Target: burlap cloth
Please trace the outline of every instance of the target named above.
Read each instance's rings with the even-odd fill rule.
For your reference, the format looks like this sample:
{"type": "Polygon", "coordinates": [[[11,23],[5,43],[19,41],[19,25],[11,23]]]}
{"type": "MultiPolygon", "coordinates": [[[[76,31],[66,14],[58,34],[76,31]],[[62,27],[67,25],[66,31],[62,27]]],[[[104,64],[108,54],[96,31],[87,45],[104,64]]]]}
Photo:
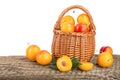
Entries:
{"type": "Polygon", "coordinates": [[[114,55],[114,63],[112,67],[108,68],[102,68],[97,66],[96,63],[96,56],[93,57],[91,61],[92,62],[95,64],[94,68],[90,71],[87,72],[78,70],[79,69],[75,70],[72,70],[68,72],[64,73],[54,70],[50,68],[48,67],[50,66],[41,66],[37,63],[35,62],[31,62],[24,56],[1,56],[0,59],[0,80],[120,80],[120,55],[114,55]]]}

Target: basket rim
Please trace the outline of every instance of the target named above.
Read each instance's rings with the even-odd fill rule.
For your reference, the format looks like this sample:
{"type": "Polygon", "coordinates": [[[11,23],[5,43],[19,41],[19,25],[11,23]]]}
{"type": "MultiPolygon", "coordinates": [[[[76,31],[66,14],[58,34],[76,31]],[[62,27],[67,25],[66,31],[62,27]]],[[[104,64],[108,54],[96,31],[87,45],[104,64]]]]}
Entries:
{"type": "Polygon", "coordinates": [[[86,33],[78,32],[64,32],[60,30],[54,29],[53,32],[57,34],[65,35],[74,36],[83,36],[92,35],[90,34],[94,35],[97,33],[94,31],[90,31],[86,33]]]}

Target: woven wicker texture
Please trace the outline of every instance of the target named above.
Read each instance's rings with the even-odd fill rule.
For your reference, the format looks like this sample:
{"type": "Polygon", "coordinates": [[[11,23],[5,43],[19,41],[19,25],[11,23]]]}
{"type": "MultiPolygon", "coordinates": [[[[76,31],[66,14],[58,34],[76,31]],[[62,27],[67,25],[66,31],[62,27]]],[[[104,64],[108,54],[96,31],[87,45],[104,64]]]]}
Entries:
{"type": "Polygon", "coordinates": [[[101,68],[96,65],[96,56],[93,57],[91,61],[92,62],[95,64],[94,68],[90,71],[86,72],[78,70],[72,70],[68,72],[64,73],[54,70],[50,68],[48,67],[50,66],[41,66],[35,62],[33,62],[29,61],[26,57],[22,56],[12,56],[4,57],[0,57],[0,80],[120,80],[120,59],[119,61],[120,55],[114,55],[114,60],[115,58],[113,66],[109,68],[101,68]]]}
{"type": "Polygon", "coordinates": [[[71,6],[63,10],[63,11],[58,18],[58,19],[54,27],[54,32],[52,44],[52,52],[55,57],[61,57],[63,55],[67,55],[71,58],[77,57],[78,58],[82,61],[91,61],[89,60],[93,57],[95,48],[95,26],[93,22],[92,17],[87,9],[86,9],[82,6],[78,5],[74,5],[72,6],[71,6]],[[88,16],[90,20],[90,30],[89,32],[85,34],[77,32],[70,33],[62,32],[60,29],[60,22],[62,18],[65,14],[66,13],[70,10],[72,9],[76,9],[76,8],[81,10],[85,12],[88,16]]]}

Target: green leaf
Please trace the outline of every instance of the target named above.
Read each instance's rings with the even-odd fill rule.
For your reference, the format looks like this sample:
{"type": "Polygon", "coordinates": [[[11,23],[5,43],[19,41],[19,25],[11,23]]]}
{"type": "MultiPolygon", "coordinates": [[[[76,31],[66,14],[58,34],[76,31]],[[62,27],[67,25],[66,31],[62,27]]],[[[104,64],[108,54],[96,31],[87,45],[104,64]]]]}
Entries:
{"type": "Polygon", "coordinates": [[[52,63],[56,64],[57,58],[53,57],[52,59],[52,63]]]}
{"type": "Polygon", "coordinates": [[[57,60],[54,56],[52,60],[52,61],[49,66],[51,68],[57,70],[58,69],[56,63],[57,60]]]}
{"type": "Polygon", "coordinates": [[[76,69],[77,67],[81,65],[78,58],[73,58],[72,61],[72,69],[76,69]]]}
{"type": "Polygon", "coordinates": [[[57,66],[53,64],[50,64],[50,68],[55,69],[53,70],[58,70],[57,66]]]}

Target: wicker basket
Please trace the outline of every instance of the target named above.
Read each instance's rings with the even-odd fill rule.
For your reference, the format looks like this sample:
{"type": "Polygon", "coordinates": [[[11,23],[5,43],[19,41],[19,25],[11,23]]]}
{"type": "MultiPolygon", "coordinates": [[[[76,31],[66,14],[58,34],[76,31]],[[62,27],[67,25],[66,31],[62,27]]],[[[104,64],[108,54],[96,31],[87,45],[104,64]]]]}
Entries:
{"type": "Polygon", "coordinates": [[[79,5],[75,5],[71,6],[63,10],[63,11],[58,18],[58,19],[54,27],[54,34],[52,44],[52,50],[51,48],[53,56],[57,57],[58,58],[62,56],[63,55],[68,55],[71,59],[76,57],[79,58],[80,61],[90,61],[94,54],[95,48],[95,30],[96,30],[93,22],[92,17],[87,9],[86,10],[83,6],[79,5]],[[83,11],[89,16],[90,22],[90,31],[87,33],[83,33],[77,32],[69,33],[60,31],[60,22],[62,18],[65,14],[66,13],[70,10],[72,9],[79,9],[83,11]]]}

